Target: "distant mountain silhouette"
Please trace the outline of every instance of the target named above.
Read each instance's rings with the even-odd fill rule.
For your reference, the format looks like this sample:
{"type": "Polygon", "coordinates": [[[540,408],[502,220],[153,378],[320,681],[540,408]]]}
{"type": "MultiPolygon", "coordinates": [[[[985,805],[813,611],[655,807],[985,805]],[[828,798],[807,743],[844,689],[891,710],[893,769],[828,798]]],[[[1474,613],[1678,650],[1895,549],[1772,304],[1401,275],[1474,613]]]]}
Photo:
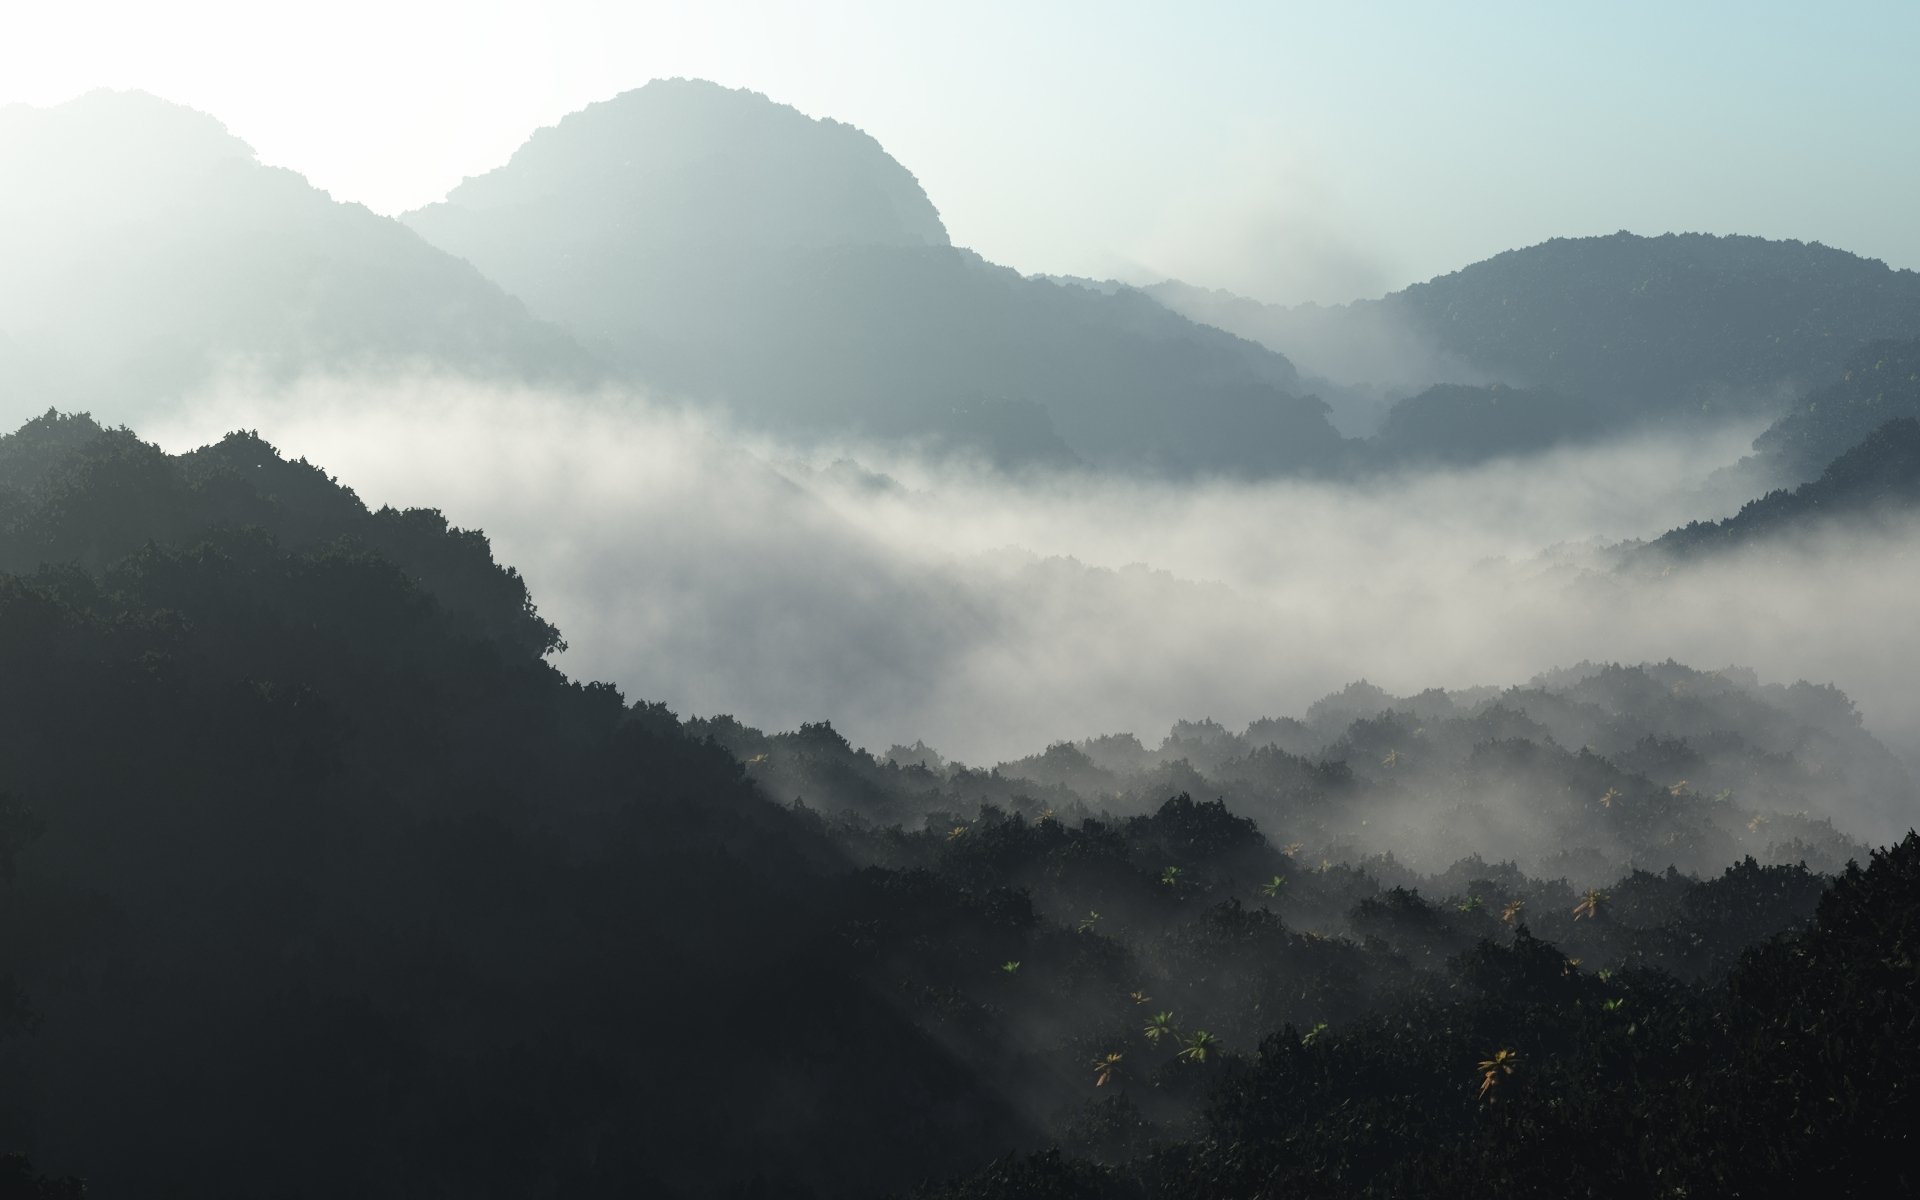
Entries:
{"type": "MultiPolygon", "coordinates": [[[[1312,303],[1290,306],[1269,304],[1224,290],[1202,288],[1174,279],[1139,288],[1158,302],[1191,319],[1233,333],[1285,354],[1303,373],[1336,381],[1345,388],[1374,389],[1381,395],[1401,397],[1436,383],[1486,383],[1495,377],[1441,348],[1436,339],[1416,333],[1397,313],[1381,308],[1380,300],[1328,306],[1312,303]]],[[[1376,421],[1383,416],[1390,399],[1371,414],[1376,421]]]]}
{"type": "Polygon", "coordinates": [[[1688,556],[1726,549],[1789,531],[1806,531],[1816,523],[1840,517],[1897,517],[1920,513],[1920,422],[1909,416],[1888,421],[1831,462],[1818,478],[1789,491],[1781,488],[1743,506],[1735,516],[1716,522],[1694,522],[1665,534],[1650,545],[1653,551],[1688,556]]]}
{"type": "Polygon", "coordinates": [[[841,123],[814,120],[759,95],[698,81],[654,81],[535,133],[504,167],[455,188],[445,201],[402,218],[434,244],[462,257],[602,354],[668,390],[723,404],[749,420],[791,432],[846,431],[958,441],[1006,458],[1059,458],[1062,447],[1092,462],[1145,463],[1177,471],[1277,471],[1328,462],[1341,448],[1318,400],[1296,398],[1299,375],[1283,357],[1217,330],[1197,326],[1138,294],[1101,295],[1023,276],[953,246],[920,185],[869,136],[841,123]]]}
{"type": "Polygon", "coordinates": [[[1868,340],[1920,334],[1920,275],[1815,243],[1687,233],[1645,237],[1622,232],[1609,236],[1553,240],[1502,254],[1377,300],[1338,306],[1277,307],[1171,282],[1147,290],[1174,310],[1259,341],[1334,379],[1410,388],[1437,382],[1505,382],[1584,398],[1611,426],[1650,418],[1776,411],[1798,393],[1837,377],[1851,353],[1868,340]]]}
{"type": "Polygon", "coordinates": [[[339,204],[292,172],[259,164],[251,149],[212,118],[142,93],[101,91],[52,108],[0,108],[0,306],[0,410],[38,411],[50,403],[82,400],[107,413],[134,411],[199,384],[224,365],[275,377],[314,367],[347,367],[396,362],[547,379],[593,372],[590,359],[568,335],[527,315],[524,306],[470,268],[397,224],[358,205],[339,204]]]}
{"type": "Polygon", "coordinates": [[[1920,275],[1815,243],[1690,234],[1642,237],[1622,232],[1606,237],[1560,239],[1504,254],[1378,301],[1463,360],[1508,380],[1551,386],[1629,408],[1656,411],[1684,406],[1764,412],[1782,388],[1799,389],[1829,380],[1858,346],[1871,339],[1914,334],[1920,327],[1920,275]]]}

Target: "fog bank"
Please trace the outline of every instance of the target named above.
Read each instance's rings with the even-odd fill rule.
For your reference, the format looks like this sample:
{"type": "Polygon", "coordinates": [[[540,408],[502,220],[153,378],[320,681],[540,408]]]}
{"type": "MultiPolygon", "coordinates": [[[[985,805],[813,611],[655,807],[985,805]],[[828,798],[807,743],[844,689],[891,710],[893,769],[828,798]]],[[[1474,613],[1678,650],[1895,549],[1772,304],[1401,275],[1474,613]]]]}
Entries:
{"type": "Polygon", "coordinates": [[[1608,574],[1598,546],[1704,518],[1697,482],[1744,451],[1752,429],[1560,451],[1529,460],[1341,485],[1295,482],[1178,484],[1081,475],[1014,480],[868,446],[805,451],[748,440],[670,406],[632,396],[569,397],[418,380],[316,379],[270,394],[237,389],[208,394],[178,418],[142,431],[176,452],[244,426],[337,475],[372,505],[430,505],[491,535],[497,557],[518,567],[570,644],[559,665],[692,715],[725,712],[771,730],[824,719],[872,749],[919,739],[972,764],[1027,754],[1053,741],[1126,730],[1154,742],[1176,718],[1211,717],[1234,729],[1264,715],[1285,715],[1359,677],[1393,691],[1523,682],[1537,671],[1582,660],[1752,666],[1767,680],[1833,682],[1857,699],[1871,728],[1908,753],[1920,718],[1907,681],[1920,641],[1907,598],[1920,577],[1915,529],[1902,527],[1727,558],[1642,580],[1608,574]]]}

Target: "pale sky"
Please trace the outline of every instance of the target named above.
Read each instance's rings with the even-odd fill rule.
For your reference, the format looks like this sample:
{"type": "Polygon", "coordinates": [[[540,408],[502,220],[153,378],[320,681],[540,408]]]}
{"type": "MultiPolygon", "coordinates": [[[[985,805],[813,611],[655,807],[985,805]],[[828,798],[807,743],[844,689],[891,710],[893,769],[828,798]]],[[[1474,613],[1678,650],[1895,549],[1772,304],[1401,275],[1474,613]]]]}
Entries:
{"type": "Polygon", "coordinates": [[[294,168],[337,197],[392,214],[438,199],[463,177],[498,166],[533,129],[655,77],[695,76],[743,87],[867,130],[921,179],[957,242],[1021,270],[1147,279],[1170,275],[1284,302],[1371,296],[1552,235],[1693,230],[1819,240],[1909,269],[1920,264],[1920,94],[1911,59],[1920,41],[1920,3],[1413,4],[971,2],[658,3],[339,0],[313,6],[226,0],[111,3],[0,0],[0,102],[56,103],[96,87],[139,87],[214,114],[271,163],[294,168]]]}

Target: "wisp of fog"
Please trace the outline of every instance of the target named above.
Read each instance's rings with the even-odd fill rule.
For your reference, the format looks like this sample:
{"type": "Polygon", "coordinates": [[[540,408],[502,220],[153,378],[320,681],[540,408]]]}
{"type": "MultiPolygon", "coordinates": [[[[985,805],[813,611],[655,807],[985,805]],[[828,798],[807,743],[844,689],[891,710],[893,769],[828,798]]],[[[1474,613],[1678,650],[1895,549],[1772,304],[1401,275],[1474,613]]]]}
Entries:
{"type": "Polygon", "coordinates": [[[456,524],[484,529],[570,642],[559,665],[692,715],[725,712],[769,730],[827,719],[859,746],[924,741],[961,760],[982,764],[1032,752],[1051,742],[1127,730],[1153,742],[1175,719],[1210,717],[1230,727],[1302,710],[1316,698],[1362,677],[1392,692],[1523,682],[1538,671],[1583,660],[1753,666],[1766,680],[1834,682],[1858,700],[1870,728],[1910,755],[1917,717],[1903,668],[1920,650],[1904,598],[1916,569],[1912,528],[1824,536],[1659,573],[1618,574],[1603,546],[1708,517],[1700,481],[1744,452],[1754,428],[1620,442],[1455,470],[1415,472],[1357,482],[1180,482],[1089,473],[1018,477],[876,445],[783,447],[643,396],[538,394],[425,375],[412,378],[317,378],[266,393],[241,384],[215,389],[149,433],[172,451],[202,444],[233,428],[254,428],[287,453],[324,465],[371,505],[436,505],[456,524]]]}

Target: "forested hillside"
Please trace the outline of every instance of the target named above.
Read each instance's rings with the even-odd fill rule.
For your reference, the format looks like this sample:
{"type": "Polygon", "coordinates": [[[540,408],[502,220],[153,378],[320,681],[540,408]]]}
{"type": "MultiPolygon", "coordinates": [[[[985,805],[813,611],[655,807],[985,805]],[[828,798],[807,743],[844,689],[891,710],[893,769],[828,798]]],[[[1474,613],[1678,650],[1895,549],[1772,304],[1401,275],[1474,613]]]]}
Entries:
{"type": "Polygon", "coordinates": [[[1842,538],[1891,522],[1911,521],[1920,511],[1920,422],[1910,416],[1888,420],[1855,446],[1836,457],[1817,478],[1794,489],[1777,489],[1743,506],[1736,515],[1717,522],[1695,522],[1660,537],[1647,548],[1652,554],[1688,558],[1792,535],[1804,538],[1827,536],[1842,538]]]}
{"type": "Polygon", "coordinates": [[[1833,822],[1868,793],[1912,786],[1837,690],[1675,665],[1579,666],[1510,689],[1394,696],[1364,684],[1234,734],[1209,721],[1184,722],[1156,747],[1117,733],[979,771],[919,746],[873,757],[822,723],[767,735],[721,715],[691,720],[562,675],[545,660],[560,640],[517,575],[434,510],[370,510],[323,471],[244,432],[177,456],[81,417],[49,413],[0,440],[0,1142],[103,1196],[1185,1196],[1731,1191],[1886,1166],[1913,1122],[1917,841],[1868,858],[1833,822]]]}
{"type": "Polygon", "coordinates": [[[1755,461],[1742,465],[1772,483],[1789,485],[1814,479],[1829,463],[1891,420],[1920,417],[1920,336],[1902,341],[1877,341],[1861,347],[1843,365],[1838,378],[1804,396],[1754,441],[1755,461]]]}

